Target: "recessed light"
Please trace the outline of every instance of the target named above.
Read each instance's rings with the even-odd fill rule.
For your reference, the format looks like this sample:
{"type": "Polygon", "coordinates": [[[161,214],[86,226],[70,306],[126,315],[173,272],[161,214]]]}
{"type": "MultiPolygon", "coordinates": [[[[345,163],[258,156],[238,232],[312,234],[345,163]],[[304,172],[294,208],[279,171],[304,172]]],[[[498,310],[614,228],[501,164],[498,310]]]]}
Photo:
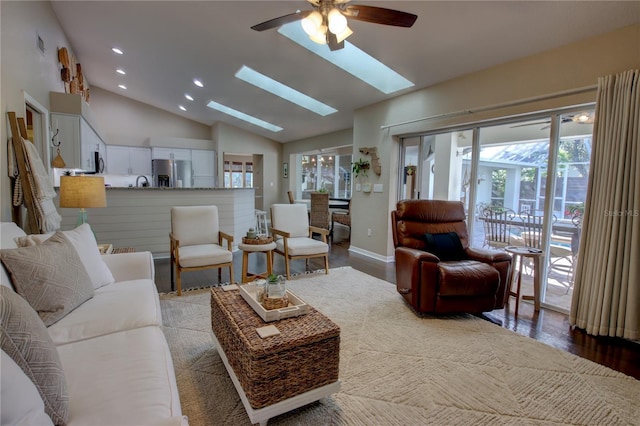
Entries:
{"type": "Polygon", "coordinates": [[[124,90],[128,89],[127,88],[125,85],[121,84],[119,85],[118,86],[118,87],[124,90]]]}
{"type": "Polygon", "coordinates": [[[126,75],[126,72],[125,71],[121,69],[117,69],[116,71],[117,73],[122,75],[126,75]]]}
{"type": "Polygon", "coordinates": [[[185,107],[181,105],[179,105],[179,109],[183,111],[187,111],[185,107]]]}
{"type": "Polygon", "coordinates": [[[184,95],[187,100],[193,101],[194,99],[190,94],[186,94],[184,95]]]}
{"type": "Polygon", "coordinates": [[[201,88],[205,86],[204,85],[200,80],[196,79],[194,79],[193,82],[196,86],[201,87],[201,88]]]}
{"type": "Polygon", "coordinates": [[[117,54],[122,55],[123,53],[124,52],[120,49],[115,47],[111,49],[113,50],[112,51],[117,54]]]}

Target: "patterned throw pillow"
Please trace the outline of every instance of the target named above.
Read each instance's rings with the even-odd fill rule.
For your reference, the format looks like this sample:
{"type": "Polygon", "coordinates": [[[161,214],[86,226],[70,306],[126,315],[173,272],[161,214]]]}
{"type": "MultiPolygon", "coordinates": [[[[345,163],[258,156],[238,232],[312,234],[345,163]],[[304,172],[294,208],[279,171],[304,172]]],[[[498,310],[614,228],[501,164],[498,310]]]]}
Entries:
{"type": "Polygon", "coordinates": [[[58,232],[39,246],[0,250],[0,258],[10,276],[13,285],[17,293],[24,297],[38,314],[47,327],[52,325],[94,295],[94,289],[89,276],[74,247],[62,232],[58,232]]]}
{"type": "MultiPolygon", "coordinates": [[[[85,223],[72,230],[62,232],[71,242],[79,255],[84,266],[91,279],[94,289],[97,289],[101,287],[115,282],[113,275],[102,259],[97,244],[95,237],[91,229],[89,224],[85,223]]],[[[18,247],[24,247],[40,245],[52,236],[54,233],[46,234],[33,234],[13,239],[18,247]]]]}
{"type": "Polygon", "coordinates": [[[62,368],[58,353],[44,324],[33,309],[23,298],[7,287],[0,286],[0,348],[13,359],[34,384],[43,400],[46,413],[56,425],[65,425],[68,420],[68,393],[66,380],[62,368]]]}

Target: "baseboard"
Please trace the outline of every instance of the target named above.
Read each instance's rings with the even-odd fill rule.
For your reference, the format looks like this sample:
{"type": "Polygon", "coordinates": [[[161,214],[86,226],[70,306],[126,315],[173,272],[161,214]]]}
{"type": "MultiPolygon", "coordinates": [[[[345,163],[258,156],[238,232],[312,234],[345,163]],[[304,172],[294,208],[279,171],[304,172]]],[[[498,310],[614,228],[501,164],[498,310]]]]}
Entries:
{"type": "Polygon", "coordinates": [[[391,263],[395,261],[395,256],[384,256],[377,253],[373,252],[350,245],[349,252],[351,252],[365,256],[373,259],[387,263],[391,263]]]}

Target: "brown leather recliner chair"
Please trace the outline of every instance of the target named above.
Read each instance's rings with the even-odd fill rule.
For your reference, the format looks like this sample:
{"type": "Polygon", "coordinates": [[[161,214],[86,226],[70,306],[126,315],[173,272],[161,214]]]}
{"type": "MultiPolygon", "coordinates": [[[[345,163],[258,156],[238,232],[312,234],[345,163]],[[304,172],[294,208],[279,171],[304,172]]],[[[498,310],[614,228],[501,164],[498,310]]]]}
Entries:
{"type": "Polygon", "coordinates": [[[393,240],[395,248],[396,274],[397,290],[418,313],[446,314],[451,313],[480,313],[502,308],[507,301],[510,284],[510,270],[512,258],[509,254],[500,251],[479,249],[469,247],[469,237],[466,225],[464,208],[462,202],[433,200],[404,200],[397,203],[397,208],[391,214],[393,240]],[[437,248],[438,242],[445,242],[437,248]]]}

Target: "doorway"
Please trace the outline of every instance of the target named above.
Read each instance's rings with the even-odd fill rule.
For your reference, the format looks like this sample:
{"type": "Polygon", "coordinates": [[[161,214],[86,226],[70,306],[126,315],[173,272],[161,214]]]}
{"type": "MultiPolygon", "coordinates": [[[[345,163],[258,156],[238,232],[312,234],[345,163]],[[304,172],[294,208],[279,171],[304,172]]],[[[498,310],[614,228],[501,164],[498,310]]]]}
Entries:
{"type": "Polygon", "coordinates": [[[51,172],[52,147],[49,143],[50,139],[49,118],[49,111],[32,97],[28,93],[24,92],[25,108],[25,119],[28,137],[34,144],[47,170],[51,172]]]}

